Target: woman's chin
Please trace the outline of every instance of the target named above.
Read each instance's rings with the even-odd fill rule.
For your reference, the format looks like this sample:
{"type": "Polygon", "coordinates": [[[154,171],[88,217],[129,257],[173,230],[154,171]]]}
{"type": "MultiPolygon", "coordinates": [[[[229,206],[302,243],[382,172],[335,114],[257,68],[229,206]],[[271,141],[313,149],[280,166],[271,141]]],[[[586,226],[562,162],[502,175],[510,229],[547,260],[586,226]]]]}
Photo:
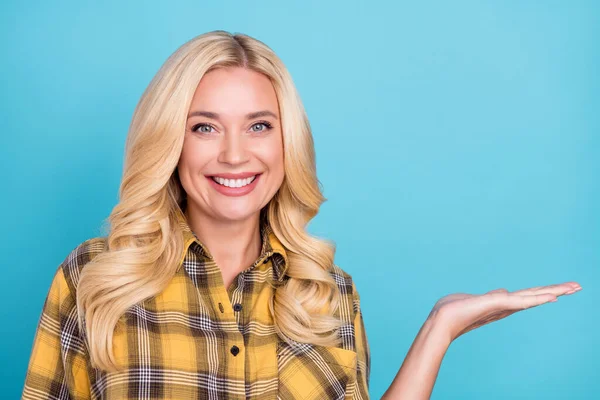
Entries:
{"type": "Polygon", "coordinates": [[[261,210],[252,208],[245,207],[241,208],[234,207],[232,208],[220,208],[216,210],[218,215],[224,220],[231,222],[238,221],[242,221],[251,218],[257,214],[261,210]]]}

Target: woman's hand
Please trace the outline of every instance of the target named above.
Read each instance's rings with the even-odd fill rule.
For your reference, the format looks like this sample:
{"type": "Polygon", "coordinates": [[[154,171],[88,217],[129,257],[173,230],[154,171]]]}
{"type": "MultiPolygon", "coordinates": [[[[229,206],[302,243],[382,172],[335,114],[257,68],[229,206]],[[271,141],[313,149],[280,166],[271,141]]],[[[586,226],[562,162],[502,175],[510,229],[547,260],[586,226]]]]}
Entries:
{"type": "Polygon", "coordinates": [[[442,298],[437,302],[414,341],[401,367],[390,386],[384,394],[381,400],[412,399],[426,400],[430,398],[437,375],[443,358],[451,342],[463,334],[469,331],[519,311],[552,301],[556,301],[558,296],[574,293],[582,288],[575,282],[567,282],[561,284],[537,287],[510,292],[505,289],[496,289],[481,295],[473,295],[462,293],[451,294],[442,298]]]}
{"type": "Polygon", "coordinates": [[[451,294],[440,299],[435,305],[429,316],[440,321],[450,336],[450,342],[465,333],[489,323],[506,317],[516,312],[550,302],[556,301],[558,296],[571,294],[576,292],[582,288],[577,282],[567,282],[560,284],[536,287],[510,292],[505,289],[496,289],[481,295],[474,295],[462,293],[451,294]]]}

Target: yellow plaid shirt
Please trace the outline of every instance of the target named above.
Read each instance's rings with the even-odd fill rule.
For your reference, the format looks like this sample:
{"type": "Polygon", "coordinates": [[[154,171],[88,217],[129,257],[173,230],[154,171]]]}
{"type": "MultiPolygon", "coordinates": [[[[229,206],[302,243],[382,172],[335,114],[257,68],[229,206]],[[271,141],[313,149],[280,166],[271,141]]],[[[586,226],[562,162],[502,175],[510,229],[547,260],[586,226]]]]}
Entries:
{"type": "Polygon", "coordinates": [[[115,399],[262,399],[369,399],[370,353],[357,291],[350,275],[334,264],[331,272],[342,294],[342,302],[337,314],[345,323],[339,331],[343,343],[338,347],[327,347],[295,342],[290,345],[277,337],[268,304],[273,289],[269,281],[282,282],[286,279],[287,256],[284,247],[267,224],[261,224],[263,244],[260,256],[251,266],[236,277],[229,288],[225,288],[220,270],[205,247],[195,237],[182,213],[178,211],[178,221],[184,232],[185,246],[180,265],[173,279],[164,291],[132,307],[121,317],[120,326],[115,332],[113,346],[117,360],[127,368],[117,373],[108,373],[91,368],[85,337],[78,329],[75,295],[81,268],[105,247],[106,237],[96,237],[83,242],[72,251],[57,269],[46,300],[36,333],[23,392],[22,399],[115,399]]]}

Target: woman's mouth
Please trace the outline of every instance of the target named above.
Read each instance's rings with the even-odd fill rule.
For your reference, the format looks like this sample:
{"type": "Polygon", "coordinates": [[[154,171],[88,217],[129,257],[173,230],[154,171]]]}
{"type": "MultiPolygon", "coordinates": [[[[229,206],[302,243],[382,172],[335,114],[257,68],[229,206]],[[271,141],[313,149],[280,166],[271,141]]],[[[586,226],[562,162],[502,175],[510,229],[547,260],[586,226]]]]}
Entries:
{"type": "Polygon", "coordinates": [[[255,175],[250,177],[242,179],[226,179],[212,175],[211,179],[220,185],[232,188],[240,188],[248,185],[256,179],[257,175],[255,175]]]}
{"type": "Polygon", "coordinates": [[[207,176],[211,186],[218,192],[223,195],[231,197],[243,196],[252,192],[257,185],[263,173],[260,173],[239,179],[230,179],[217,176],[207,176]]]}

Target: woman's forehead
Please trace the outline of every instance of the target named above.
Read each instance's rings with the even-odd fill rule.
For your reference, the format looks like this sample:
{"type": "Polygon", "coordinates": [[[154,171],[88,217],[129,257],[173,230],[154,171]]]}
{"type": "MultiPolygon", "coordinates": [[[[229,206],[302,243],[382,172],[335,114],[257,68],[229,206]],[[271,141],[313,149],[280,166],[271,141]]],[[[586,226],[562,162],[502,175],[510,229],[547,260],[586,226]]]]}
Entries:
{"type": "Polygon", "coordinates": [[[203,108],[208,111],[231,116],[245,115],[258,109],[267,109],[277,114],[277,96],[271,81],[266,75],[252,70],[239,67],[228,67],[226,68],[218,68],[205,74],[199,83],[192,100],[190,111],[196,109],[203,108]]]}

